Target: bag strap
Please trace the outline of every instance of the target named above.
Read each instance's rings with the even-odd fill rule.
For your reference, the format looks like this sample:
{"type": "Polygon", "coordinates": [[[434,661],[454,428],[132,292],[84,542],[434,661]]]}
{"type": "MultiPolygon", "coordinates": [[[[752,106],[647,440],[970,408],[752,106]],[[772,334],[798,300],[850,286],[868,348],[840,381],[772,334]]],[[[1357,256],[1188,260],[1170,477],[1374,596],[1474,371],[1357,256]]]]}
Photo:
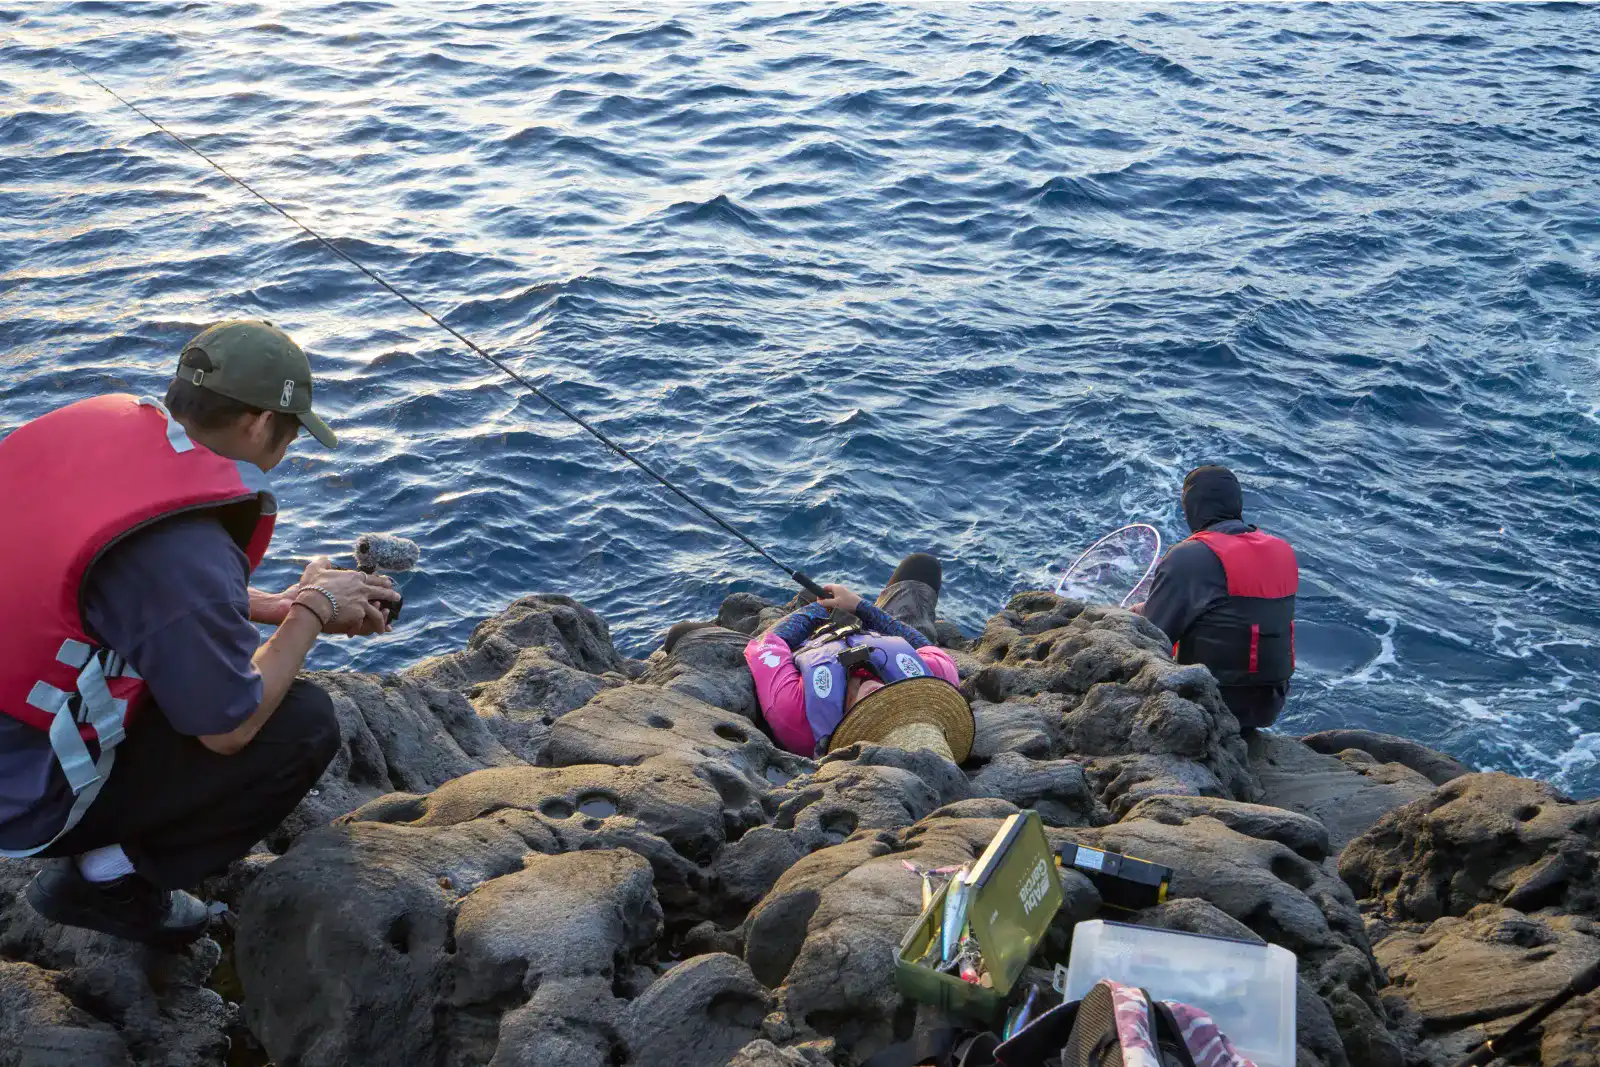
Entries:
{"type": "Polygon", "coordinates": [[[1081,1001],[1073,1001],[1057,1005],[1036,1018],[1026,1027],[997,1048],[995,1057],[1000,1067],[1043,1067],[1059,1063],[1061,1050],[1075,1025],[1081,1001]]]}
{"type": "Polygon", "coordinates": [[[958,1055],[955,1061],[955,1067],[994,1067],[997,1063],[995,1052],[1001,1042],[997,1034],[989,1031],[984,1031],[967,1039],[962,1047],[958,1047],[958,1055]]]}
{"type": "Polygon", "coordinates": [[[1170,1007],[1165,1002],[1157,1000],[1144,988],[1139,989],[1149,1005],[1153,1036],[1156,1042],[1158,1054],[1169,1048],[1178,1061],[1179,1067],[1197,1067],[1192,1055],[1184,1038],[1182,1029],[1170,1007]],[[1161,1041],[1164,1035],[1167,1041],[1161,1041]]]}

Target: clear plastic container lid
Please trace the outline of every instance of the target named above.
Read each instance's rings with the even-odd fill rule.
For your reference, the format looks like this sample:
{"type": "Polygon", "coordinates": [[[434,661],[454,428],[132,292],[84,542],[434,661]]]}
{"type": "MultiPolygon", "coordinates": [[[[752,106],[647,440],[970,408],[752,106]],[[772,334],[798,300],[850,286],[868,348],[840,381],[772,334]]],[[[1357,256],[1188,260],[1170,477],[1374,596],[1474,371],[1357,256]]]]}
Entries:
{"type": "Polygon", "coordinates": [[[1278,946],[1093,920],[1076,925],[1063,994],[1068,1001],[1081,999],[1102,978],[1146,989],[1155,999],[1185,1002],[1207,1012],[1240,1054],[1262,1067],[1294,1067],[1296,1044],[1296,995],[1297,961],[1294,953],[1278,946]]]}

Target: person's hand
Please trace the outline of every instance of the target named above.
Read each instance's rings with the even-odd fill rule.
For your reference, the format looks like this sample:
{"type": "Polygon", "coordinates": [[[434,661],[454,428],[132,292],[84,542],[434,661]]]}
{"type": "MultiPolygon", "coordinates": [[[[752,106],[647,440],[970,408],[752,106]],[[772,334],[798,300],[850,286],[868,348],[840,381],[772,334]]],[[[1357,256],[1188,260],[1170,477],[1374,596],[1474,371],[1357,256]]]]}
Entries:
{"type": "Polygon", "coordinates": [[[316,577],[324,572],[337,569],[329,556],[320,555],[312,558],[308,563],[298,583],[290,589],[295,592],[301,587],[317,584],[316,577]]]}
{"type": "Polygon", "coordinates": [[[297,598],[303,588],[317,584],[317,577],[324,572],[337,569],[329,556],[316,556],[311,559],[299,580],[278,595],[261,595],[262,609],[258,618],[256,599],[252,593],[252,621],[280,624],[287,614],[290,606],[297,598]]]}
{"type": "Polygon", "coordinates": [[[828,595],[816,602],[831,610],[837,609],[853,614],[861,602],[861,597],[843,585],[833,584],[825,584],[822,588],[828,595]]]}
{"type": "Polygon", "coordinates": [[[324,627],[325,632],[356,636],[388,632],[389,624],[379,605],[384,602],[396,602],[402,599],[388,576],[334,568],[330,565],[314,573],[308,566],[307,573],[313,580],[304,582],[299,596],[321,617],[325,617],[328,609],[326,599],[310,588],[318,585],[333,595],[338,602],[338,613],[324,627]]]}
{"type": "Polygon", "coordinates": [[[1131,606],[1127,609],[1135,614],[1143,615],[1146,602],[1142,601],[1139,603],[1131,606]]]}

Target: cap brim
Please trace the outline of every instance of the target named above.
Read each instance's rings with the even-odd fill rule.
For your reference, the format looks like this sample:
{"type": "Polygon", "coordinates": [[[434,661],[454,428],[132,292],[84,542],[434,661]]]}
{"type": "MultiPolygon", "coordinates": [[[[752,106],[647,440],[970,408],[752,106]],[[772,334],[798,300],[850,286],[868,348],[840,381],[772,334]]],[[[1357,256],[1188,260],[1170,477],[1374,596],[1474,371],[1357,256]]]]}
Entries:
{"type": "Polygon", "coordinates": [[[307,411],[296,416],[309,433],[325,447],[332,449],[337,447],[337,437],[330,427],[317,415],[313,412],[307,411]]]}

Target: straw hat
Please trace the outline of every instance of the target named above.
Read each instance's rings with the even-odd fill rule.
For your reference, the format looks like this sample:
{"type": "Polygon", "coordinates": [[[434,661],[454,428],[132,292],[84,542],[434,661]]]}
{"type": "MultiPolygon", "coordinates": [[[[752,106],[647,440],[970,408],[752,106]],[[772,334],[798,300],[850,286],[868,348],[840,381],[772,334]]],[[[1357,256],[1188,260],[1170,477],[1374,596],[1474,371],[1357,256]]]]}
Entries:
{"type": "Polygon", "coordinates": [[[875,690],[853,706],[829,741],[829,752],[862,742],[886,744],[904,748],[932,748],[959,765],[970,755],[975,733],[975,723],[971,708],[955,687],[939,678],[921,677],[902,680],[875,690]]]}

